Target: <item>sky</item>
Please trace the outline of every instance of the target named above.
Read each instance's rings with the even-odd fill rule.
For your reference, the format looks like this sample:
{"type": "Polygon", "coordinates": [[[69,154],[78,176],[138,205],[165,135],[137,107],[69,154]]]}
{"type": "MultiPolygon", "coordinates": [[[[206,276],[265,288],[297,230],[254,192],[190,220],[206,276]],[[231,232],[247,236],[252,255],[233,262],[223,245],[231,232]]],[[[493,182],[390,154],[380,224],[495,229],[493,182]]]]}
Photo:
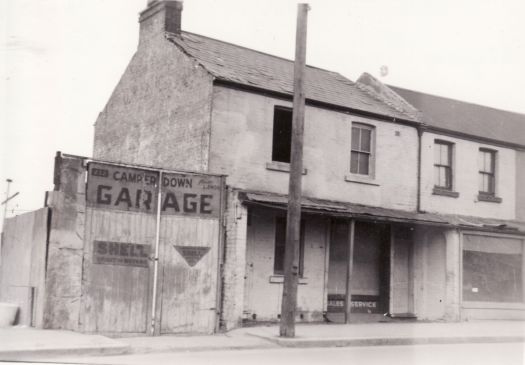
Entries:
{"type": "MultiPolygon", "coordinates": [[[[0,201],[5,199],[7,177],[12,179],[11,194],[20,192],[9,204],[8,217],[43,207],[45,192],[53,188],[53,162],[56,151],[90,157],[92,153],[94,124],[135,50],[138,42],[138,13],[146,7],[147,0],[0,0],[0,201]]],[[[524,72],[525,62],[525,0],[493,0],[311,0],[308,18],[307,64],[338,72],[354,81],[361,73],[368,72],[388,84],[525,114],[524,72]],[[381,66],[388,66],[388,75],[380,76],[381,66]]],[[[293,59],[295,43],[296,0],[185,0],[182,18],[182,29],[283,57],[293,59]]]]}

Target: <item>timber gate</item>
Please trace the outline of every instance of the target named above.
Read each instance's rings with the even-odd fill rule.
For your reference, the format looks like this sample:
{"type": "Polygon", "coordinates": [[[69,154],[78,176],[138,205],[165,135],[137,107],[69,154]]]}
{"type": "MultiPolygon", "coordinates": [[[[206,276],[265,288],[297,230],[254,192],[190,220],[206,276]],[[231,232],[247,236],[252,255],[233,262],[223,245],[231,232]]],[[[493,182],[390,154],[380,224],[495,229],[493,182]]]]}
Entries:
{"type": "Polygon", "coordinates": [[[156,335],[172,333],[212,333],[217,330],[220,307],[220,268],[222,237],[221,219],[224,208],[224,177],[215,175],[167,172],[161,170],[90,161],[87,165],[87,174],[85,230],[83,258],[81,323],[83,332],[122,333],[147,333],[156,335]]]}

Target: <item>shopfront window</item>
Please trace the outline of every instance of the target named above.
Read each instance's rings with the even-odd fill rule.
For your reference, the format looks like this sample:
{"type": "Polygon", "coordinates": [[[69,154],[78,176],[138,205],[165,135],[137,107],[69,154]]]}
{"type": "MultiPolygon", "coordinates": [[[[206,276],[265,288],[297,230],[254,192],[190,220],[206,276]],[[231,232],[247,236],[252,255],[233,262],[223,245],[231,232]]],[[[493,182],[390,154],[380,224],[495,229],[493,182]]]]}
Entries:
{"type": "Polygon", "coordinates": [[[464,235],[463,244],[463,301],[500,302],[520,303],[524,301],[523,292],[523,241],[518,239],[475,235],[464,235]]]}

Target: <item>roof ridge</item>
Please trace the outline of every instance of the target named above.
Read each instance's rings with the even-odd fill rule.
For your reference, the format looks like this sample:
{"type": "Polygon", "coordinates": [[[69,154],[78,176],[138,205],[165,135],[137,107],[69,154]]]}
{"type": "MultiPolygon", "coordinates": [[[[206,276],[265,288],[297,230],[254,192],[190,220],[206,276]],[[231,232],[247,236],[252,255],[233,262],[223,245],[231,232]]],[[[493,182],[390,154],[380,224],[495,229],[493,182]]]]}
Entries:
{"type": "MultiPolygon", "coordinates": [[[[402,99],[401,101],[405,104],[404,107],[397,105],[390,100],[373,91],[371,87],[367,85],[360,82],[356,82],[355,85],[358,89],[366,93],[370,96],[383,103],[392,109],[403,114],[412,119],[418,121],[422,122],[422,115],[421,111],[414,107],[403,98],[400,96],[398,97],[402,99]]],[[[394,92],[394,94],[398,94],[394,92]]]]}
{"type": "Polygon", "coordinates": [[[491,109],[495,111],[502,112],[519,115],[525,117],[525,113],[518,112],[494,107],[481,104],[452,98],[438,95],[426,92],[419,91],[397,86],[386,84],[390,88],[400,89],[409,92],[422,94],[437,98],[444,99],[450,101],[462,103],[471,105],[487,109],[491,109]]]}

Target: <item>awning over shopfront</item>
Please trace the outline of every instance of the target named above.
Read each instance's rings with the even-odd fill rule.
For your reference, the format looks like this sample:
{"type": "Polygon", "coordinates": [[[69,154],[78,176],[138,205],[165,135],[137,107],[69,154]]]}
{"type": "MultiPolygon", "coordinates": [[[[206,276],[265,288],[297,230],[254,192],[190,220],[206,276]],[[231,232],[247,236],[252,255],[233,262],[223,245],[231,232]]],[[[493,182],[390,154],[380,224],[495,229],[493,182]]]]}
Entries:
{"type": "MultiPolygon", "coordinates": [[[[351,203],[325,200],[306,197],[302,197],[302,210],[304,213],[328,215],[338,217],[357,218],[365,220],[436,226],[444,226],[487,231],[493,231],[525,235],[525,222],[510,220],[503,220],[468,216],[428,213],[420,213],[412,211],[406,211],[369,206],[351,203]]],[[[279,194],[262,192],[239,191],[239,199],[245,204],[263,206],[279,209],[286,209],[288,201],[288,196],[279,194]]]]}

